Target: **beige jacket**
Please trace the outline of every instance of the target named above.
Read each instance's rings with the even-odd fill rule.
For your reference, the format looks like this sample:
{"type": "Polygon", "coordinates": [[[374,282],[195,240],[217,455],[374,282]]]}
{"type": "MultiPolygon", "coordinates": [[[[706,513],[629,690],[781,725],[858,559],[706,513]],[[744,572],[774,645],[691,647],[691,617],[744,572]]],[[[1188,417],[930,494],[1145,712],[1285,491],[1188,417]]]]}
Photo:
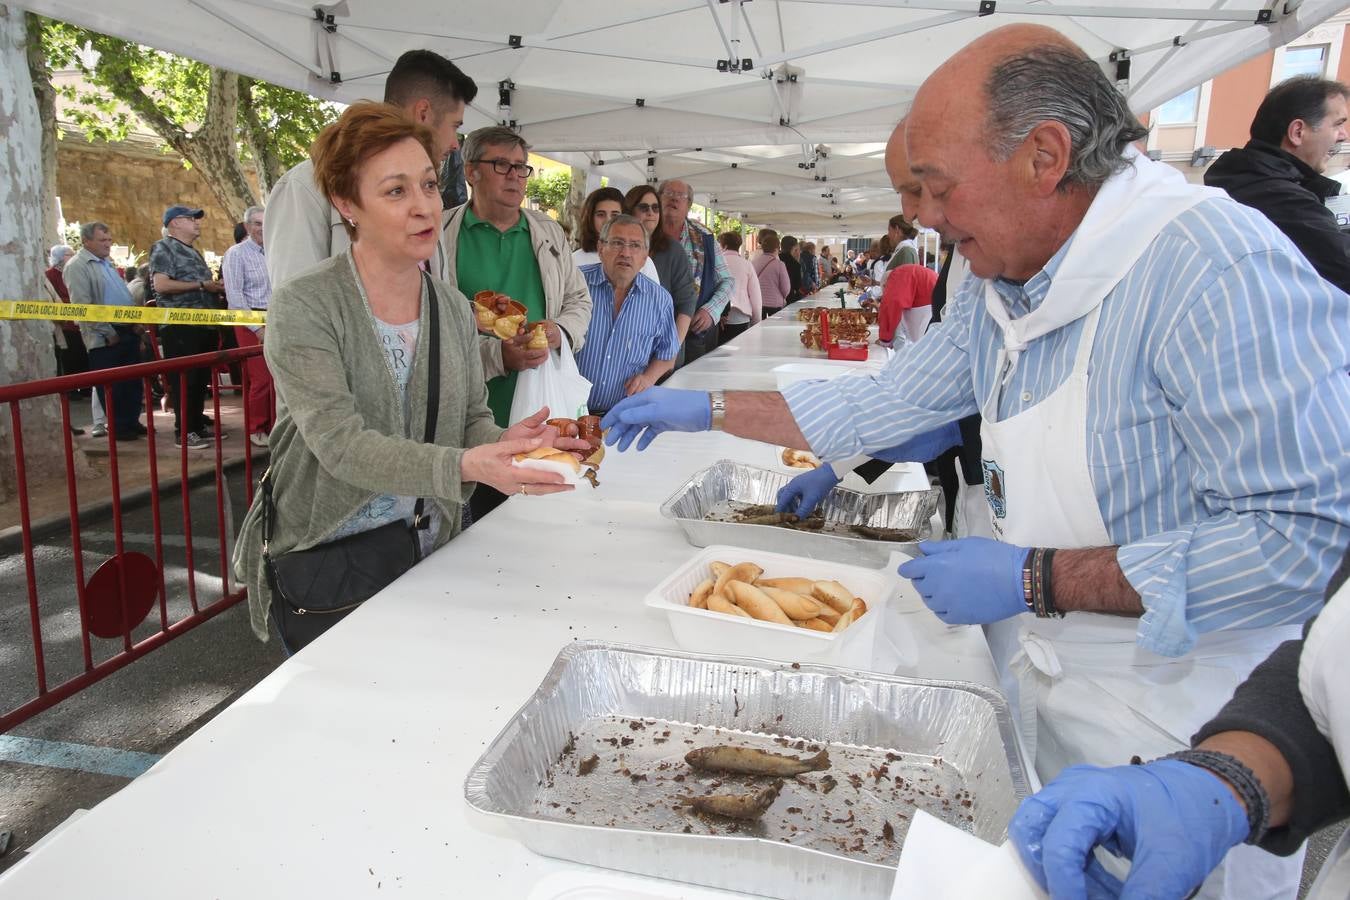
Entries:
{"type": "MultiPolygon", "coordinates": [[[[326,259],[343,254],[350,247],[350,240],[337,210],[321,192],[315,179],[312,161],[306,159],[284,174],[276,183],[267,201],[265,223],[266,256],[269,279],[274,290],[287,280],[312,268],[326,259]]],[[[430,261],[430,274],[446,281],[445,248],[442,242],[430,261]]]]}
{"type": "MultiPolygon", "coordinates": [[[[546,302],[546,316],[560,327],[567,336],[574,353],[582,348],[591,319],[592,303],[587,284],[573,260],[572,253],[561,226],[545,214],[528,209],[522,209],[521,214],[527,217],[546,302]]],[[[445,252],[445,281],[457,287],[457,250],[460,230],[467,204],[445,211],[441,244],[445,252]]],[[[501,339],[480,334],[479,340],[482,368],[487,379],[507,374],[501,356],[501,339]]]]}

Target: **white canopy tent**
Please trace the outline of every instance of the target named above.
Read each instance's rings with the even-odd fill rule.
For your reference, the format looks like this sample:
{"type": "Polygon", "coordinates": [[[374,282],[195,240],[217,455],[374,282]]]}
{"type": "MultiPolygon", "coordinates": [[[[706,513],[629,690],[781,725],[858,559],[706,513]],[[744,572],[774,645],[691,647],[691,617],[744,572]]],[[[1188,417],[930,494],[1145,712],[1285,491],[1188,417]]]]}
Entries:
{"type": "Polygon", "coordinates": [[[496,121],[514,124],[537,150],[623,185],[680,175],[694,184],[699,201],[752,222],[816,234],[875,232],[898,207],[881,162],[882,145],[924,78],[957,49],[993,27],[1023,20],[1055,26],[1101,63],[1140,113],[1256,54],[1288,42],[1345,7],[1350,0],[1189,0],[1165,6],[1154,0],[1079,0],[1072,2],[985,0],[631,0],[618,6],[591,0],[518,0],[448,3],[431,0],[346,0],[330,6],[279,0],[23,0],[21,4],[37,12],[334,100],[378,98],[391,63],[406,49],[429,48],[454,59],[481,87],[465,128],[496,121]]]}

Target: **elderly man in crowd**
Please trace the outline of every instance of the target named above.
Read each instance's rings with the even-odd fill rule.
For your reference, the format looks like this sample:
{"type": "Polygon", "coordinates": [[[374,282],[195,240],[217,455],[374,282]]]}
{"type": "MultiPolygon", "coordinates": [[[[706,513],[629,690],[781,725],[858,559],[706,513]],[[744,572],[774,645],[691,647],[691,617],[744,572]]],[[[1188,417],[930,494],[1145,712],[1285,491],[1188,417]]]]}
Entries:
{"type": "MultiPolygon", "coordinates": [[[[312,160],[304,160],[279,178],[267,201],[267,268],[273,288],[328,258],[345,252],[351,244],[339,213],[321,193],[315,181],[312,160]]],[[[409,118],[432,129],[438,155],[434,161],[439,168],[458,146],[457,132],[463,123],[465,105],[472,102],[478,91],[475,83],[449,60],[429,50],[411,50],[401,55],[385,80],[384,102],[401,108],[409,118]]],[[[442,245],[429,262],[431,273],[452,281],[453,267],[446,268],[445,249],[442,245]]]]}
{"type": "Polygon", "coordinates": [[[1299,248],[1322,276],[1345,291],[1350,291],[1350,236],[1342,232],[1333,213],[1325,205],[1328,198],[1341,194],[1341,182],[1325,177],[1327,163],[1340,144],[1349,138],[1347,101],[1350,91],[1343,83],[1305,75],[1284,81],[1269,92],[1258,109],[1250,127],[1251,140],[1243,147],[1227,151],[1205,172],[1205,184],[1226,190],[1234,199],[1263,213],[1299,248]]]}
{"type": "MultiPolygon", "coordinates": [[[[1016,654],[995,659],[1028,750],[1045,782],[1073,763],[1111,764],[1178,751],[1243,677],[1320,607],[1321,593],[1350,536],[1343,486],[1350,478],[1350,331],[1324,324],[1350,322],[1350,297],[1322,279],[1270,221],[1217,191],[1193,185],[1130,147],[1146,133],[1097,64],[1051,29],[1016,24],[974,41],[935,72],[916,94],[906,131],[909,165],[922,184],[919,220],[954,240],[975,274],[957,291],[942,322],[874,377],[800,383],[778,393],[651,390],[618,404],[604,420],[610,442],[646,446],[660,431],[722,429],[739,436],[812,450],[826,461],[894,445],[971,413],[982,412],[983,464],[993,540],[974,537],[921,545],[924,555],[901,566],[935,615],[950,624],[990,624],[1015,633],[1016,654]]],[[[1243,845],[1207,879],[1201,897],[1293,897],[1302,862],[1243,845]]]]}
{"type": "MultiPolygon", "coordinates": [[[[224,285],[214,278],[201,252],[194,246],[200,235],[203,210],[180,205],[167,207],[163,217],[166,236],[151,247],[149,256],[153,287],[160,307],[187,309],[217,309],[217,297],[224,292],[224,285]]],[[[197,367],[184,372],[185,389],[181,390],[179,377],[168,378],[174,412],[175,445],[193,450],[207,449],[213,426],[203,412],[209,377],[207,368],[197,367]]],[[[210,352],[219,348],[216,328],[191,325],[164,325],[158,331],[166,360],[210,352]]]]}
{"type": "MultiPolygon", "coordinates": [[[[264,245],[264,207],[254,206],[246,210],[243,222],[247,237],[226,250],[221,267],[228,308],[246,311],[267,311],[271,290],[264,245]]],[[[250,440],[255,446],[266,447],[275,416],[274,386],[264,358],[259,355],[247,361],[249,388],[245,399],[250,440]]],[[[239,348],[260,346],[265,338],[265,325],[235,325],[234,332],[239,348]]]]}
{"type": "MultiPolygon", "coordinates": [[[[82,249],[65,267],[65,278],[72,303],[117,306],[133,306],[134,302],[123,277],[108,259],[113,240],[109,227],[101,222],[90,222],[81,226],[82,249]]],[[[81,324],[91,370],[109,369],[139,363],[140,326],[105,322],[86,322],[81,324]]],[[[142,407],[142,394],[140,381],[122,381],[111,385],[112,402],[109,406],[108,387],[100,385],[98,389],[103,408],[112,415],[113,433],[116,440],[131,442],[147,432],[139,420],[142,407]]]]}
{"type": "Polygon", "coordinates": [[[580,267],[589,289],[593,306],[585,347],[576,355],[579,372],[593,384],[588,404],[592,414],[602,414],[623,398],[648,389],[672,369],[680,346],[675,326],[673,300],[667,290],[640,272],[648,254],[648,237],[640,221],[629,215],[620,215],[608,221],[601,230],[599,252],[601,262],[580,267]]]}
{"type": "Polygon", "coordinates": [[[692,188],[685,182],[671,179],[658,186],[658,196],[662,206],[660,226],[671,241],[685,249],[697,295],[697,303],[692,318],[677,316],[676,325],[683,346],[678,365],[690,363],[716,348],[718,341],[718,324],[734,290],[734,281],[727,268],[713,233],[699,223],[688,218],[693,196],[692,188]]]}
{"type": "MultiPolygon", "coordinates": [[[[88,367],[87,351],[82,340],[78,323],[66,320],[52,323],[59,375],[74,374],[87,371],[88,367]]],[[[49,301],[69,303],[69,295],[63,274],[67,261],[76,254],[69,246],[63,243],[50,248],[48,259],[49,263],[43,283],[44,293],[49,301]]]]}
{"type": "MultiPolygon", "coordinates": [[[[444,213],[443,242],[447,263],[447,281],[470,298],[484,289],[506,294],[526,307],[529,327],[515,338],[503,340],[493,335],[479,335],[479,347],[488,388],[489,405],[499,426],[508,426],[518,372],[540,366],[566,339],[573,353],[583,348],[593,307],[585,279],[577,269],[563,228],[544,213],[522,208],[526,181],[534,172],[528,161],[528,144],[515,132],[503,126],[489,126],[470,133],[463,148],[467,184],[471,190],[471,202],[444,213]],[[532,325],[543,323],[549,339],[549,349],[531,350],[528,345],[532,325]]],[[[475,520],[498,506],[506,496],[482,484],[470,500],[475,520]]]]}

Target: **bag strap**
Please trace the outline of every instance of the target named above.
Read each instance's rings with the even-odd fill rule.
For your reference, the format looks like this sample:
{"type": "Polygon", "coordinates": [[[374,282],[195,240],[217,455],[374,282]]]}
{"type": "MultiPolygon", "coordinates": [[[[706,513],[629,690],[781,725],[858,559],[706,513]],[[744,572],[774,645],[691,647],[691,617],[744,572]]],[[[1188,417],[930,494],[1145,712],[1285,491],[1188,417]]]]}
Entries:
{"type": "MultiPolygon", "coordinates": [[[[422,277],[427,290],[427,295],[430,330],[428,373],[427,408],[423,442],[429,444],[434,443],[438,416],[440,379],[440,356],[439,299],[433,283],[428,274],[424,271],[422,277]]],[[[414,529],[425,530],[429,528],[429,517],[424,517],[425,498],[419,497],[414,508],[414,529]]]]}

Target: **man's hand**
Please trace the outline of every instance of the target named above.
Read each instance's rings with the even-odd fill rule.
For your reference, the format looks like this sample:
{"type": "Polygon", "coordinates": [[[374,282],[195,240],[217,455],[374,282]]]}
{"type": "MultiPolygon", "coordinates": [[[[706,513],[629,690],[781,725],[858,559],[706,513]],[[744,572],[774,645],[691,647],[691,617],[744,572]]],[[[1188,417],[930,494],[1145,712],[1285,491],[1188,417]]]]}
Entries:
{"type": "Polygon", "coordinates": [[[899,575],[911,579],[925,603],[945,624],[986,624],[1028,612],[1022,585],[1022,571],[1029,549],[985,538],[970,537],[946,541],[920,543],[919,548],[925,555],[899,566],[899,575]]]}
{"type": "Polygon", "coordinates": [[[631,396],[642,392],[654,386],[657,380],[657,376],[651,375],[644,371],[636,374],[626,381],[625,388],[626,396],[631,396]]]}
{"type": "Polygon", "coordinates": [[[823,464],[817,468],[795,477],[786,485],[778,491],[776,508],[778,512],[791,513],[803,518],[810,516],[819,504],[840,481],[830,464],[823,464]]]}
{"type": "Polygon", "coordinates": [[[205,291],[218,294],[224,293],[224,286],[222,281],[218,280],[202,281],[202,286],[205,291]]]}
{"type": "Polygon", "coordinates": [[[711,313],[705,308],[700,308],[696,313],[691,321],[690,330],[696,334],[701,334],[709,329],[713,324],[713,319],[711,313]]]}
{"type": "Polygon", "coordinates": [[[708,430],[711,426],[711,402],[708,392],[652,387],[645,391],[622,400],[607,413],[601,424],[607,444],[624,451],[638,438],[637,450],[643,450],[661,433],[667,431],[695,432],[708,430]]]}
{"type": "Polygon", "coordinates": [[[560,349],[562,341],[562,332],[559,326],[551,320],[540,320],[540,321],[527,323],[525,327],[526,335],[529,335],[537,325],[543,325],[547,335],[550,349],[560,349]]]}
{"type": "Polygon", "coordinates": [[[1249,833],[1248,815],[1226,783],[1208,771],[1178,760],[1159,760],[1140,766],[1105,768],[1078,765],[1065,770],[1043,790],[1022,802],[1009,825],[1009,834],[1023,862],[1040,885],[1054,898],[1113,897],[1130,898],[1187,897],[1221,861],[1228,850],[1244,841],[1249,833]],[[1092,853],[1097,844],[1134,861],[1124,884],[1105,870],[1092,853]]]}
{"type": "Polygon", "coordinates": [[[545,349],[533,350],[528,348],[529,335],[527,333],[503,340],[501,345],[503,365],[507,371],[521,371],[535,368],[543,364],[548,358],[550,351],[545,349]]]}

